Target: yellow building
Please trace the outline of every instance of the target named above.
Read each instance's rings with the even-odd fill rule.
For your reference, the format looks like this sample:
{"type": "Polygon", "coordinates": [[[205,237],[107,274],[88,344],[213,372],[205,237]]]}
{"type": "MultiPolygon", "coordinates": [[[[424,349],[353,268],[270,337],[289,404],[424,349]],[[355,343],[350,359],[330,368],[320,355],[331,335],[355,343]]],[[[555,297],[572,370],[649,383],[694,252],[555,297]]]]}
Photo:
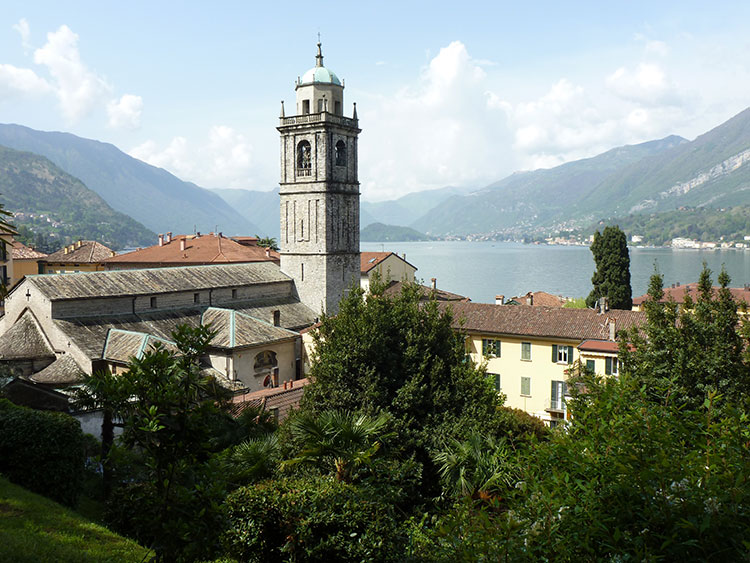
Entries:
{"type": "Polygon", "coordinates": [[[22,244],[15,239],[12,244],[13,273],[11,286],[14,286],[26,276],[42,273],[44,266],[39,262],[47,258],[47,254],[35,250],[22,244]]]}
{"type": "Polygon", "coordinates": [[[0,229],[0,285],[4,285],[8,290],[12,284],[14,270],[12,252],[13,236],[15,233],[9,230],[0,229]]]}
{"type": "Polygon", "coordinates": [[[493,378],[497,390],[506,396],[506,406],[521,409],[553,425],[567,417],[565,403],[567,370],[574,361],[579,360],[599,374],[615,373],[617,369],[617,332],[645,322],[645,313],[632,311],[610,310],[602,313],[589,309],[573,309],[520,306],[511,307],[492,304],[456,302],[449,305],[453,310],[456,326],[466,333],[467,351],[476,363],[486,362],[487,372],[493,378]]]}
{"type": "Polygon", "coordinates": [[[360,285],[363,290],[368,291],[370,282],[374,275],[378,275],[383,282],[414,282],[417,268],[395,253],[391,252],[360,252],[360,285]]]}
{"type": "Polygon", "coordinates": [[[101,243],[94,241],[86,241],[80,240],[47,256],[44,261],[44,273],[71,273],[100,271],[105,269],[103,261],[117,254],[101,243]]]}

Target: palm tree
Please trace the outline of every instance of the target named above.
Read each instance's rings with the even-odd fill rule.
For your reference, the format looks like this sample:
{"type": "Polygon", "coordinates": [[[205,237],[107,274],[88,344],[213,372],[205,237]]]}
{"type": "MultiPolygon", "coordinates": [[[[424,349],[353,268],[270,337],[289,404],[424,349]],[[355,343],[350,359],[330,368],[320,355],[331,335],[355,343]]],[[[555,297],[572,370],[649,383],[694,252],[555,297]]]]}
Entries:
{"type": "Polygon", "coordinates": [[[258,238],[257,245],[261,247],[268,248],[274,251],[278,251],[279,249],[277,241],[274,237],[260,237],[256,234],[256,238],[258,238]]]}
{"type": "Polygon", "coordinates": [[[434,455],[435,462],[439,465],[439,471],[444,492],[451,496],[467,497],[486,500],[497,497],[499,492],[513,483],[514,472],[507,460],[507,448],[504,442],[498,442],[492,437],[472,432],[464,442],[452,438],[444,450],[434,455]]]}
{"type": "Polygon", "coordinates": [[[270,434],[263,437],[247,440],[232,449],[226,458],[225,467],[230,481],[239,486],[273,477],[279,467],[279,443],[275,434],[270,434]]]}
{"type": "Polygon", "coordinates": [[[301,449],[295,457],[282,463],[282,468],[287,468],[301,463],[314,464],[326,470],[334,470],[336,481],[351,482],[356,470],[363,466],[369,465],[380,449],[382,442],[390,435],[385,432],[390,419],[389,415],[382,413],[376,417],[371,417],[364,414],[345,411],[327,411],[317,414],[304,413],[297,416],[289,423],[292,437],[301,442],[301,449]]]}

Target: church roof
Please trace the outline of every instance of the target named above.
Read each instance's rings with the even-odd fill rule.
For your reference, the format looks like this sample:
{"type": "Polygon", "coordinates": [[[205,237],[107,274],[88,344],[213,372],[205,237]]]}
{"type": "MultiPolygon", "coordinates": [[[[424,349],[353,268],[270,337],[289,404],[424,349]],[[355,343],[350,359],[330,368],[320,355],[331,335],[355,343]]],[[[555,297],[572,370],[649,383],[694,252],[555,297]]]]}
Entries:
{"type": "Polygon", "coordinates": [[[175,343],[166,339],[155,337],[149,334],[119,329],[110,329],[106,338],[102,355],[102,359],[118,362],[127,363],[133,358],[140,359],[152,346],[158,342],[164,345],[169,349],[174,350],[176,349],[175,343]]]}
{"type": "Polygon", "coordinates": [[[202,315],[202,324],[209,324],[216,334],[212,342],[213,346],[230,348],[274,342],[297,337],[297,333],[246,314],[226,308],[209,307],[202,315]]]}
{"type": "Polygon", "coordinates": [[[270,262],[258,262],[221,265],[208,265],[150,269],[85,272],[74,274],[48,274],[27,276],[27,280],[33,283],[51,300],[76,299],[101,297],[149,295],[182,291],[243,286],[254,284],[265,284],[277,282],[289,282],[290,278],[281,272],[278,266],[270,262]]]}
{"type": "Polygon", "coordinates": [[[318,51],[316,57],[316,66],[307,71],[302,77],[300,84],[301,85],[316,83],[334,84],[339,86],[343,86],[341,82],[334,72],[323,66],[323,58],[320,41],[317,44],[318,51]]]}
{"type": "Polygon", "coordinates": [[[54,353],[43,336],[36,320],[31,312],[27,310],[21,316],[0,338],[0,359],[30,359],[55,358],[54,353]]]}
{"type": "Polygon", "coordinates": [[[83,380],[83,371],[70,355],[64,355],[59,357],[47,367],[29,377],[32,382],[53,386],[67,386],[79,383],[83,380]]]}

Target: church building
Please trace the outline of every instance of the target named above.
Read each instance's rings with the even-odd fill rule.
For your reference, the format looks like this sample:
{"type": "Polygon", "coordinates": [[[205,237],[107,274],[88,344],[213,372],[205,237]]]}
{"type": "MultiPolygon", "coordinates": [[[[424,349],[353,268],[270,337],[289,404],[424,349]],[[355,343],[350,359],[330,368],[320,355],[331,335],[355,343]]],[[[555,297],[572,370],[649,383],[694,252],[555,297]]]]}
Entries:
{"type": "Polygon", "coordinates": [[[217,332],[204,368],[229,388],[247,393],[281,385],[302,377],[303,353],[301,332],[315,323],[322,313],[336,314],[341,297],[351,287],[359,284],[360,268],[359,239],[359,184],[357,174],[357,139],[359,131],[355,105],[351,118],[343,116],[343,82],[324,65],[319,42],[315,65],[296,81],[296,115],[281,115],[278,129],[281,139],[280,216],[280,264],[266,262],[36,275],[29,275],[6,297],[6,313],[0,320],[0,367],[16,376],[16,383],[45,392],[69,389],[80,381],[80,374],[107,367],[115,373],[125,368],[131,357],[139,357],[155,343],[169,347],[171,333],[179,324],[210,325],[217,332]]]}

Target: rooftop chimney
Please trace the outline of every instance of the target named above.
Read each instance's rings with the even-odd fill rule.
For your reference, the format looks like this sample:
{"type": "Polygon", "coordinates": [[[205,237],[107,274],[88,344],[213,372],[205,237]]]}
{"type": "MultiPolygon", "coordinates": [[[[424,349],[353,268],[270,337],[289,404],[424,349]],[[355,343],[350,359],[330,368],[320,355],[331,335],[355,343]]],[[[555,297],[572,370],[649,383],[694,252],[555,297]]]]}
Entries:
{"type": "Polygon", "coordinates": [[[68,254],[69,252],[69,247],[67,246],[65,246],[63,252],[64,250],[64,254],[68,254]]]}
{"type": "Polygon", "coordinates": [[[165,242],[168,243],[170,243],[172,238],[172,232],[167,232],[166,234],[166,238],[165,242]]]}
{"type": "Polygon", "coordinates": [[[273,313],[273,325],[276,326],[280,326],[280,310],[274,310],[273,313]]]}
{"type": "Polygon", "coordinates": [[[76,249],[81,247],[82,245],[82,240],[78,240],[75,245],[75,247],[76,249]]]}
{"type": "Polygon", "coordinates": [[[265,251],[265,253],[266,257],[270,258],[270,248],[266,248],[265,251]]]}
{"type": "Polygon", "coordinates": [[[495,298],[495,304],[498,305],[503,305],[504,303],[504,295],[496,295],[495,298]]]}
{"type": "Polygon", "coordinates": [[[431,278],[431,288],[432,290],[436,290],[437,289],[436,284],[436,278],[432,277],[434,278],[431,278]]]}
{"type": "Polygon", "coordinates": [[[185,251],[186,245],[186,240],[185,238],[181,238],[180,241],[180,251],[185,251]]]}
{"type": "Polygon", "coordinates": [[[609,338],[612,342],[616,340],[616,319],[610,317],[609,322],[609,338]]]}
{"type": "Polygon", "coordinates": [[[532,292],[528,292],[526,296],[526,301],[527,305],[532,306],[533,306],[533,294],[532,292]]]}
{"type": "Polygon", "coordinates": [[[160,233],[158,236],[158,245],[159,247],[163,246],[164,242],[164,235],[160,233]]]}

